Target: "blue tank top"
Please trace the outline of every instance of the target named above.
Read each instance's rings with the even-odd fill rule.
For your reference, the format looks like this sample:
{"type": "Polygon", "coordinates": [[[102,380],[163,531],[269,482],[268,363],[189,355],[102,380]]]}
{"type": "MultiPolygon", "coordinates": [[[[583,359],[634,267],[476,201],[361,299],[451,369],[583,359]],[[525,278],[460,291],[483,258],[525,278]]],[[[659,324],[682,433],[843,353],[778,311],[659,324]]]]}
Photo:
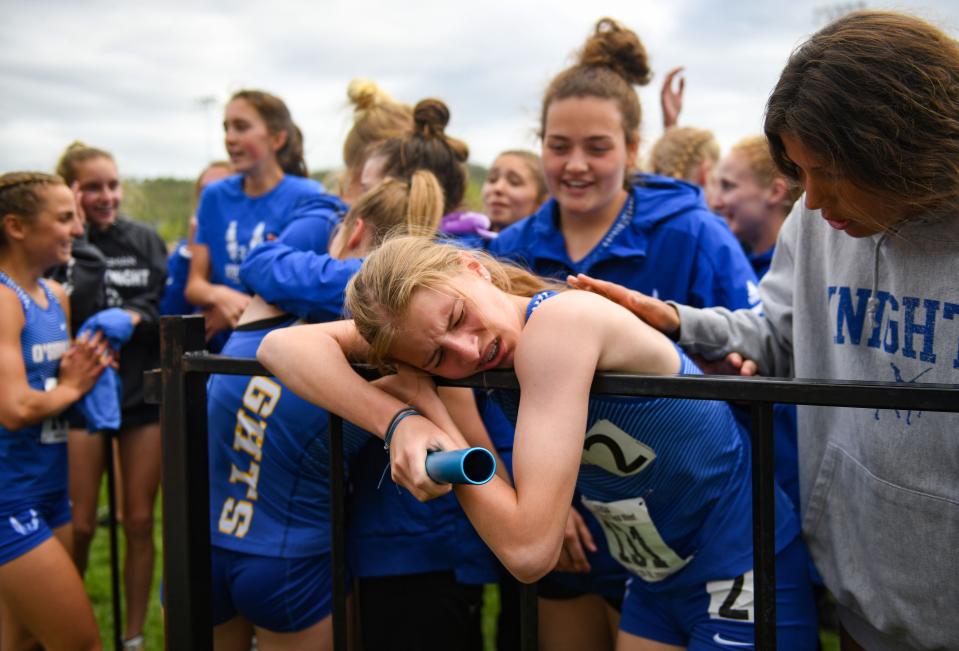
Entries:
{"type": "MultiPolygon", "coordinates": [[[[584,505],[600,520],[613,557],[651,589],[672,589],[740,575],[752,567],[752,500],[749,440],[726,403],[717,401],[611,396],[591,396],[589,402],[586,434],[577,485],[584,505]]],[[[777,552],[798,535],[798,526],[784,494],[777,489],[777,552]]],[[[508,418],[515,423],[520,400],[517,391],[496,391],[496,396],[508,418]]],[[[681,360],[681,374],[698,375],[702,372],[677,347],[681,360]]],[[[557,292],[543,292],[530,299],[526,318],[541,304],[557,292]]]]}
{"type": "MultiPolygon", "coordinates": [[[[328,415],[326,411],[300,398],[274,378],[259,376],[211,375],[208,387],[208,399],[211,543],[215,546],[245,553],[284,558],[305,557],[327,552],[330,548],[329,460],[328,415]]],[[[293,316],[261,321],[259,329],[241,329],[233,332],[223,350],[224,355],[240,358],[253,358],[260,343],[270,331],[293,324],[293,316]]],[[[370,436],[357,430],[344,431],[344,456],[348,460],[370,436]]]]}
{"type": "MultiPolygon", "coordinates": [[[[68,426],[65,420],[56,416],[37,424],[13,431],[0,427],[0,511],[7,512],[28,507],[38,499],[67,489],[67,454],[66,445],[68,426]]],[[[42,308],[18,285],[1,271],[0,282],[15,292],[19,298],[24,314],[24,326],[21,332],[21,349],[29,386],[36,391],[52,390],[57,384],[60,359],[70,346],[66,317],[61,305],[44,280],[39,281],[48,303],[47,308],[42,308]]]]}

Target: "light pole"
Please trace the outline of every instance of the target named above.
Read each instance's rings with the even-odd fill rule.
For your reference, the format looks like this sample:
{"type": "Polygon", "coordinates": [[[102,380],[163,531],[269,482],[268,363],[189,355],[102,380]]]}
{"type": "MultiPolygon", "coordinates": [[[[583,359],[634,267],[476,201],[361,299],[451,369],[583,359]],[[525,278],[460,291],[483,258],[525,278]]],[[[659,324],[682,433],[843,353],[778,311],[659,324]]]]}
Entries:
{"type": "Polygon", "coordinates": [[[205,141],[205,160],[201,163],[204,165],[215,157],[213,150],[213,129],[212,124],[213,110],[219,102],[215,96],[211,95],[207,95],[196,98],[196,106],[200,108],[203,112],[205,141]]]}

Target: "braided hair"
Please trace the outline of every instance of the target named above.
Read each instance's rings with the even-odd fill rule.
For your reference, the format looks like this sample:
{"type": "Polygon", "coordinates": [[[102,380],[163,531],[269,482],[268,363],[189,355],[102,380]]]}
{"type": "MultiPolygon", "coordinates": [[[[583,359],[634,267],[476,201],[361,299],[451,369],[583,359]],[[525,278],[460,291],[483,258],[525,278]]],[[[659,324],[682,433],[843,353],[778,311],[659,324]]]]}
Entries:
{"type": "MultiPolygon", "coordinates": [[[[10,214],[17,215],[28,220],[34,219],[44,205],[44,198],[40,193],[40,189],[54,185],[65,185],[61,177],[40,172],[32,172],[28,171],[7,173],[0,176],[0,218],[10,214]]],[[[0,229],[0,246],[4,246],[8,243],[2,229],[0,229]]]]}

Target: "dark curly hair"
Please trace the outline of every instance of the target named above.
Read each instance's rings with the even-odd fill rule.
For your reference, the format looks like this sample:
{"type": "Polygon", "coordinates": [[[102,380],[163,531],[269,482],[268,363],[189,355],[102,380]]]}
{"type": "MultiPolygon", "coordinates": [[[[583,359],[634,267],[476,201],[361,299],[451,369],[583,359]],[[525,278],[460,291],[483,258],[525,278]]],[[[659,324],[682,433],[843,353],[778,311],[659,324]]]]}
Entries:
{"type": "Polygon", "coordinates": [[[821,30],[794,51],[767,103],[764,128],[775,163],[786,177],[799,181],[799,170],[785,153],[782,134],[794,136],[838,176],[882,198],[907,217],[954,209],[959,203],[959,44],[939,29],[915,17],[892,12],[864,11],[846,15],[821,30]]]}

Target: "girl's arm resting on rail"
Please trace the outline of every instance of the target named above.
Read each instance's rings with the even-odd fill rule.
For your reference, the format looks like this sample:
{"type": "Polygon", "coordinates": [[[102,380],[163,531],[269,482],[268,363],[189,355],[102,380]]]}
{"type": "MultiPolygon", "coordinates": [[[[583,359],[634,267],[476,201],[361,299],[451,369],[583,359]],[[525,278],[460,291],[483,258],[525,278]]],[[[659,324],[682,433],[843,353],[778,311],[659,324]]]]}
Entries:
{"type": "Polygon", "coordinates": [[[544,302],[536,316],[527,324],[515,354],[515,368],[521,388],[521,394],[513,456],[515,490],[498,478],[483,487],[455,487],[457,496],[474,526],[489,546],[514,576],[525,583],[537,580],[555,567],[559,556],[581,456],[587,416],[589,388],[602,350],[601,326],[572,301],[563,306],[558,300],[556,305],[544,302]]]}
{"type": "Polygon", "coordinates": [[[59,414],[92,387],[100,373],[110,362],[105,343],[99,335],[87,340],[79,340],[62,356],[58,385],[50,391],[35,390],[28,384],[19,336],[24,326],[23,311],[16,295],[5,288],[0,288],[0,313],[7,315],[0,322],[0,386],[4,387],[3,398],[0,402],[0,424],[11,431],[37,424],[45,419],[59,414]]]}
{"type": "MultiPolygon", "coordinates": [[[[351,320],[292,327],[274,331],[265,337],[257,353],[257,358],[288,387],[300,396],[382,438],[393,416],[408,404],[354,373],[349,359],[358,360],[366,358],[367,345],[357,333],[351,320]]],[[[464,447],[461,437],[449,434],[428,419],[442,416],[433,412],[425,393],[416,397],[414,405],[425,410],[424,417],[409,417],[404,419],[395,430],[390,451],[394,478],[421,500],[445,494],[451,488],[431,481],[425,471],[425,458],[427,450],[450,450],[464,447]]]]}
{"type": "Polygon", "coordinates": [[[491,439],[477,407],[476,398],[472,389],[453,387],[440,387],[437,391],[451,418],[468,446],[483,447],[492,453],[496,461],[496,474],[508,483],[512,483],[507,469],[491,439]]]}

